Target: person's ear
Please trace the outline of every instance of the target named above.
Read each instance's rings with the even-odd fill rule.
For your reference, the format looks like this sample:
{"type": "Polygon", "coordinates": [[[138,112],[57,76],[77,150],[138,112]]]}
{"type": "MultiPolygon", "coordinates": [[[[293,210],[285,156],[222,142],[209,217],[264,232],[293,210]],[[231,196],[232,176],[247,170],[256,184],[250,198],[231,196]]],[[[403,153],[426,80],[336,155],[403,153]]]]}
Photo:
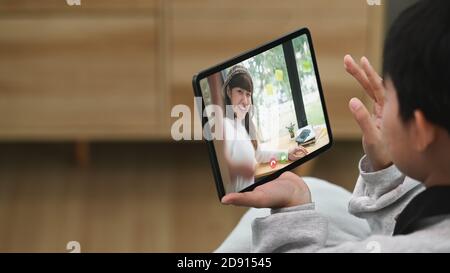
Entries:
{"type": "Polygon", "coordinates": [[[231,91],[229,86],[227,86],[226,89],[226,93],[229,99],[231,100],[231,91]]]}
{"type": "Polygon", "coordinates": [[[418,110],[414,110],[414,115],[411,121],[412,128],[411,132],[413,135],[411,136],[414,147],[417,151],[422,152],[424,151],[432,144],[436,137],[436,129],[434,125],[428,121],[422,111],[418,110]]]}

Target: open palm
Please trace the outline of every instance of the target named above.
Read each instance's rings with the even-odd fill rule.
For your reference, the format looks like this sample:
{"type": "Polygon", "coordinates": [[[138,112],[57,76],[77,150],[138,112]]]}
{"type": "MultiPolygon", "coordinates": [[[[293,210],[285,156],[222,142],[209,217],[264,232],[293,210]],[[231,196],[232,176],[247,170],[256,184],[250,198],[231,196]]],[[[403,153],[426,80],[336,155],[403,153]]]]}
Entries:
{"type": "Polygon", "coordinates": [[[227,204],[231,204],[239,206],[243,206],[261,208],[278,208],[294,206],[309,203],[311,202],[311,198],[309,189],[303,180],[297,175],[290,172],[285,172],[278,178],[272,181],[256,187],[253,191],[241,193],[232,193],[228,194],[222,198],[222,203],[227,204]]]}
{"type": "Polygon", "coordinates": [[[370,114],[367,109],[361,101],[356,98],[352,98],[349,103],[350,109],[354,117],[361,129],[364,137],[362,139],[364,150],[374,170],[380,170],[392,164],[392,162],[382,135],[381,124],[384,102],[385,90],[382,79],[376,72],[365,57],[361,58],[360,65],[357,64],[349,54],[344,57],[344,64],[346,71],[352,75],[360,84],[372,100],[373,104],[373,110],[370,114]]]}

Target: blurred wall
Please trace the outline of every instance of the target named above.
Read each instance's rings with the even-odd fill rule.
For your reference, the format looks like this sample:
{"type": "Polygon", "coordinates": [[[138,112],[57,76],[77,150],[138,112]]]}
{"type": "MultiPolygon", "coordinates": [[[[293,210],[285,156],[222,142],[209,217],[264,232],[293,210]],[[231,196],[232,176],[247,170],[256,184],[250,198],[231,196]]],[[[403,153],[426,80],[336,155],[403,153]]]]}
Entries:
{"type": "MultiPolygon", "coordinates": [[[[228,234],[246,209],[224,206],[218,202],[206,149],[202,142],[174,143],[170,137],[170,111],[175,104],[193,106],[192,77],[196,72],[306,25],[311,30],[332,127],[338,143],[330,152],[298,169],[298,173],[326,178],[351,190],[357,174],[356,163],[361,155],[360,134],[347,109],[347,101],[354,96],[365,99],[360,88],[344,71],[342,61],[344,54],[351,53],[357,58],[368,55],[377,68],[380,64],[385,5],[371,7],[363,0],[330,1],[326,0],[248,1],[186,0],[81,0],[81,6],[68,6],[65,0],[0,0],[0,251],[66,252],[66,243],[73,240],[81,242],[81,251],[212,251],[228,234]]],[[[194,111],[190,119],[198,118],[194,111]]]]}
{"type": "MultiPolygon", "coordinates": [[[[375,65],[379,66],[384,6],[370,6],[362,0],[335,1],[321,0],[312,1],[304,0],[273,1],[147,0],[112,1],[104,0],[82,0],[80,6],[68,6],[65,0],[0,0],[0,123],[0,140],[170,140],[171,110],[174,105],[183,104],[193,107],[192,76],[199,71],[302,27],[307,27],[311,30],[333,131],[338,139],[353,139],[359,137],[359,132],[348,111],[343,107],[351,96],[363,97],[357,85],[342,69],[342,58],[347,52],[359,57],[367,54],[375,65]]],[[[191,118],[198,117],[194,111],[191,118]]]]}

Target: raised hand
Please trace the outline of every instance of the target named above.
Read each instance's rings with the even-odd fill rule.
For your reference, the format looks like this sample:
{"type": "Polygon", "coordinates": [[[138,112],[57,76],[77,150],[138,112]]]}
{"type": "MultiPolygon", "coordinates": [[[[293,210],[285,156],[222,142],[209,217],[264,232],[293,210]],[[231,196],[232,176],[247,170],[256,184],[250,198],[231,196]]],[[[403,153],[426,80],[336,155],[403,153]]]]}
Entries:
{"type": "Polygon", "coordinates": [[[383,85],[383,80],[372,67],[366,57],[362,57],[359,66],[349,54],[344,57],[344,66],[347,72],[353,76],[360,84],[373,101],[373,110],[371,114],[358,98],[352,98],[349,102],[349,107],[354,117],[362,131],[363,135],[362,139],[364,150],[374,170],[375,171],[383,169],[391,165],[392,161],[382,134],[381,125],[382,112],[384,104],[385,89],[383,85]]]}

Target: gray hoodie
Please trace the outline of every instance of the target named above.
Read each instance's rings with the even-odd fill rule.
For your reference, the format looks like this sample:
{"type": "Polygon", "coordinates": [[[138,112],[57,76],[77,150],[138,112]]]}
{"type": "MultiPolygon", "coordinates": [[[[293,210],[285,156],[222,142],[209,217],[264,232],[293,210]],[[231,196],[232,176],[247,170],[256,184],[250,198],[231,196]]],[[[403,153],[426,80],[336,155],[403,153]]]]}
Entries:
{"type": "Polygon", "coordinates": [[[450,252],[450,214],[442,214],[420,219],[414,231],[400,235],[393,235],[397,217],[413,198],[425,190],[424,186],[419,182],[403,175],[394,165],[376,172],[372,172],[368,159],[364,156],[359,163],[360,174],[348,207],[350,213],[358,217],[366,219],[371,228],[371,236],[361,241],[349,241],[333,246],[325,245],[328,235],[328,220],[316,211],[314,203],[305,204],[299,206],[272,210],[270,216],[255,219],[252,225],[252,252],[450,252]]]}

